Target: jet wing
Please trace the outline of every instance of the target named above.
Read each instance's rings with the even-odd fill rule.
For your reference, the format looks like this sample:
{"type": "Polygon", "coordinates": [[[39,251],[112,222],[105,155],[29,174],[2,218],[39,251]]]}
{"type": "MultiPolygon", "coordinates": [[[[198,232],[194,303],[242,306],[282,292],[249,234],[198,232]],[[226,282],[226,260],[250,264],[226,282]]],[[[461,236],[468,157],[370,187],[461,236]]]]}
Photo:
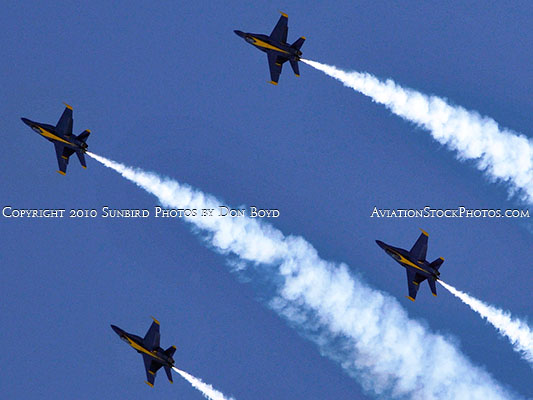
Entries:
{"type": "Polygon", "coordinates": [[[416,273],[411,269],[410,268],[406,268],[408,286],[409,294],[408,298],[414,302],[419,288],[419,283],[426,279],[425,277],[416,273]]]}
{"type": "Polygon", "coordinates": [[[271,78],[270,84],[271,83],[277,85],[282,69],[282,64],[288,59],[284,59],[272,53],[268,53],[268,60],[271,78]]]}
{"type": "Polygon", "coordinates": [[[411,249],[410,252],[413,257],[417,260],[421,261],[426,260],[426,256],[428,244],[428,234],[424,231],[423,230],[421,234],[414,245],[411,249]]]}
{"type": "Polygon", "coordinates": [[[143,354],[143,358],[147,379],[146,383],[152,387],[153,387],[157,371],[161,368],[162,364],[159,363],[149,356],[145,354],[143,354]]]}
{"type": "Polygon", "coordinates": [[[147,349],[151,351],[160,346],[160,338],[159,323],[158,321],[154,319],[154,321],[150,327],[144,338],[144,344],[147,349]]]}
{"type": "Polygon", "coordinates": [[[287,41],[288,27],[288,18],[287,14],[282,13],[282,15],[278,21],[278,22],[274,28],[270,36],[271,39],[284,43],[288,42],[287,41]]]}
{"type": "Polygon", "coordinates": [[[66,147],[64,147],[62,156],[67,158],[67,164],[69,158],[74,152],[75,151],[70,148],[66,147]]]}
{"type": "Polygon", "coordinates": [[[63,136],[68,135],[72,135],[73,123],[73,114],[71,106],[65,104],[66,107],[56,126],[56,132],[63,136]]]}
{"type": "Polygon", "coordinates": [[[68,163],[68,157],[64,154],[70,150],[66,149],[64,145],[58,142],[54,142],[54,145],[59,168],[59,173],[63,175],[66,175],[66,171],[68,163]]]}

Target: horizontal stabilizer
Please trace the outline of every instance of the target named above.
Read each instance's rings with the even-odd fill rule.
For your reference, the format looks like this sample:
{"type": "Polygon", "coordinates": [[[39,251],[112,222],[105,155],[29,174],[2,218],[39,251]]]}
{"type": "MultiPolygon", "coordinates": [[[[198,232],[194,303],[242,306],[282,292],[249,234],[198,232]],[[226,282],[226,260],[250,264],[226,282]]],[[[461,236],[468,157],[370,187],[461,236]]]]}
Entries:
{"type": "Polygon", "coordinates": [[[435,268],[433,269],[438,270],[444,261],[444,258],[441,257],[437,259],[430,264],[430,267],[435,268]]]}
{"type": "Polygon", "coordinates": [[[81,150],[77,150],[76,153],[81,164],[83,168],[87,168],[86,163],[85,157],[83,152],[81,150]]]}
{"type": "Polygon", "coordinates": [[[291,46],[291,47],[296,49],[299,50],[302,46],[306,38],[305,37],[301,37],[295,41],[291,46]]]}
{"type": "Polygon", "coordinates": [[[171,367],[165,366],[164,367],[168,380],[172,383],[173,383],[173,380],[170,368],[171,367]]]}
{"type": "Polygon", "coordinates": [[[174,354],[176,350],[176,347],[174,346],[170,346],[169,348],[165,350],[165,354],[168,356],[172,357],[174,354]]]}
{"type": "Polygon", "coordinates": [[[85,130],[77,137],[80,141],[85,142],[90,134],[90,130],[85,130]]]}
{"type": "Polygon", "coordinates": [[[428,282],[432,293],[435,297],[437,296],[435,280],[430,278],[429,277],[428,282]]]}
{"type": "Polygon", "coordinates": [[[300,76],[298,62],[293,60],[291,60],[290,63],[295,75],[298,77],[300,76]]]}

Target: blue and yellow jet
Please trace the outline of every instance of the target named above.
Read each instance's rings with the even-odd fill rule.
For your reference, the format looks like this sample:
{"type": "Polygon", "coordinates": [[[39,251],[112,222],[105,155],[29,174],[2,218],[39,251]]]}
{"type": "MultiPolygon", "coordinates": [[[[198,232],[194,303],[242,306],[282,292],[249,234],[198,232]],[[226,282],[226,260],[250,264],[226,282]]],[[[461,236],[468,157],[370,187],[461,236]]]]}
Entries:
{"type": "Polygon", "coordinates": [[[146,383],[150,386],[153,387],[157,371],[163,366],[169,381],[173,384],[171,369],[174,365],[173,355],[177,347],[172,346],[165,350],[160,347],[160,330],[159,332],[160,323],[152,316],[153,322],[144,338],[129,333],[114,325],[110,327],[118,334],[121,339],[127,343],[142,355],[146,372],[147,379],[146,383]]]}
{"type": "Polygon", "coordinates": [[[419,288],[420,283],[427,279],[433,296],[437,296],[436,289],[436,280],[438,280],[440,275],[439,269],[445,258],[441,257],[430,263],[426,259],[426,255],[428,244],[428,233],[422,230],[422,233],[410,251],[388,245],[376,239],[376,243],[389,255],[393,258],[406,269],[409,294],[408,298],[414,302],[419,288]]]}
{"type": "Polygon", "coordinates": [[[281,13],[282,15],[269,37],[263,34],[246,33],[238,30],[233,31],[239,36],[245,39],[245,41],[251,44],[260,50],[267,53],[271,79],[270,83],[277,85],[282,69],[283,62],[290,61],[291,66],[296,76],[300,77],[298,62],[302,55],[300,49],[305,40],[305,37],[300,37],[291,45],[287,43],[288,25],[288,17],[286,13],[281,13]]]}
{"type": "Polygon", "coordinates": [[[66,107],[60,119],[55,127],[51,125],[32,121],[26,118],[20,118],[23,122],[36,132],[54,144],[59,167],[58,173],[65,176],[69,158],[75,152],[83,168],[86,168],[85,153],[88,147],[86,141],[90,133],[87,129],[77,136],[72,134],[73,125],[72,106],[65,104],[66,107]]]}

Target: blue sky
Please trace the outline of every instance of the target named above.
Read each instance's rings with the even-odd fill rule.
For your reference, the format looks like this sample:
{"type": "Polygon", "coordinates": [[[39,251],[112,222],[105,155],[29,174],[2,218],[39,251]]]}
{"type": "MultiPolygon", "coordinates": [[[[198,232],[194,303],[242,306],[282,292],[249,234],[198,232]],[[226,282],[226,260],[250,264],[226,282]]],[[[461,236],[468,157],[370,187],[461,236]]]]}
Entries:
{"type": "MultiPolygon", "coordinates": [[[[0,17],[3,28],[0,43],[5,55],[0,80],[3,89],[2,208],[154,208],[156,199],[91,159],[85,171],[72,159],[66,178],[58,174],[53,147],[22,124],[19,117],[55,124],[63,109],[62,101],[74,106],[74,133],[90,128],[89,151],[165,175],[215,195],[230,205],[256,205],[280,209],[282,216],[271,223],[286,234],[300,235],[314,245],[323,259],[345,263],[373,287],[395,296],[413,319],[421,320],[431,331],[450,336],[473,363],[484,368],[503,385],[526,397],[533,397],[531,369],[493,329],[441,287],[435,300],[425,284],[414,304],[406,299],[405,272],[376,246],[375,239],[409,249],[422,228],[430,233],[428,259],[443,256],[442,279],[481,299],[526,319],[531,313],[531,222],[497,219],[370,219],[372,208],[458,207],[487,208],[525,207],[508,197],[505,185],[489,183],[470,163],[462,163],[423,131],[391,114],[388,110],[303,64],[299,79],[285,66],[277,88],[270,84],[266,57],[233,34],[234,29],[268,34],[283,11],[289,14],[289,42],[306,35],[302,50],[306,58],[348,69],[366,71],[474,110],[530,137],[533,82],[530,75],[531,21],[533,7],[528,1],[478,6],[456,2],[395,5],[391,2],[286,2],[162,3],[153,5],[140,2],[75,4],[61,1],[53,5],[27,1],[6,3],[0,17]]],[[[2,393],[7,398],[163,398],[202,398],[179,376],[171,386],[160,373],[154,390],[146,386],[141,357],[122,344],[110,328],[111,322],[132,333],[144,334],[153,315],[161,321],[162,347],[177,345],[176,365],[237,399],[372,398],[360,385],[264,305],[264,291],[257,282],[245,282],[228,268],[226,258],[212,251],[181,221],[155,219],[0,219],[2,238],[1,322],[4,366],[2,393]]]]}

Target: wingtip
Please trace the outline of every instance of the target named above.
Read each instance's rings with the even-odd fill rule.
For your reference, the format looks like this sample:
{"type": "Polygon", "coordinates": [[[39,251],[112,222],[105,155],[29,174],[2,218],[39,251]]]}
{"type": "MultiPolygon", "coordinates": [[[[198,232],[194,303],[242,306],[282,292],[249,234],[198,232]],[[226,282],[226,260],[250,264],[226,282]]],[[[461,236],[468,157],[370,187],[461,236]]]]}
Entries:
{"type": "Polygon", "coordinates": [[[299,74],[295,74],[296,77],[300,77],[300,75],[299,74]]]}
{"type": "Polygon", "coordinates": [[[281,11],[279,11],[282,16],[288,18],[288,15],[285,13],[281,11]]]}
{"type": "Polygon", "coordinates": [[[274,85],[278,85],[278,83],[274,81],[269,81],[269,83],[274,85]]]}
{"type": "Polygon", "coordinates": [[[67,174],[65,172],[61,171],[58,170],[57,172],[62,175],[64,176],[67,174]]]}
{"type": "Polygon", "coordinates": [[[157,319],[152,316],[151,317],[156,324],[159,325],[160,325],[160,323],[157,319]]]}
{"type": "Polygon", "coordinates": [[[422,232],[424,235],[428,237],[429,236],[427,232],[420,228],[419,228],[422,232]]]}
{"type": "Polygon", "coordinates": [[[442,261],[446,260],[442,257],[439,257],[439,259],[441,259],[442,261]]]}
{"type": "Polygon", "coordinates": [[[87,169],[87,167],[86,166],[82,166],[82,168],[87,169]]]}
{"type": "Polygon", "coordinates": [[[153,388],[155,386],[153,384],[147,381],[145,381],[146,384],[153,388]]]}
{"type": "Polygon", "coordinates": [[[433,296],[436,297],[437,297],[437,294],[436,293],[432,293],[433,296]]]}
{"type": "Polygon", "coordinates": [[[67,108],[71,110],[73,110],[72,106],[71,106],[68,104],[64,102],[63,103],[66,107],[67,108]]]}
{"type": "Polygon", "coordinates": [[[415,299],[410,296],[406,296],[406,298],[414,302],[415,302],[415,299]]]}

